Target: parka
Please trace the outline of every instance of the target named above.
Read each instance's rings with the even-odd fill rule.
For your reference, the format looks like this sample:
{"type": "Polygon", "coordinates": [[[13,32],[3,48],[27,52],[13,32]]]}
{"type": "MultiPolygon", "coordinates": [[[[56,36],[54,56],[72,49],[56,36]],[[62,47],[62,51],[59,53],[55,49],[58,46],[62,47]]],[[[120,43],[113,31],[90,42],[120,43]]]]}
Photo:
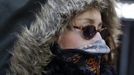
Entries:
{"type": "MultiPolygon", "coordinates": [[[[36,20],[32,22],[29,28],[25,26],[24,25],[23,30],[20,34],[16,35],[18,36],[18,39],[15,44],[12,53],[11,51],[12,56],[10,60],[10,68],[11,69],[7,70],[7,75],[75,75],[91,75],[89,74],[85,74],[76,69],[76,70],[73,70],[74,67],[76,68],[76,66],[70,66],[73,68],[68,67],[72,64],[68,64],[56,57],[55,56],[51,51],[50,49],[50,45],[55,42],[60,34],[61,31],[66,27],[73,16],[73,15],[81,12],[85,10],[86,8],[91,6],[99,8],[101,11],[102,20],[104,24],[107,28],[107,30],[104,38],[109,47],[110,47],[111,51],[109,54],[104,56],[105,60],[106,58],[105,62],[110,61],[107,63],[111,62],[114,57],[108,58],[114,51],[118,45],[119,42],[118,39],[119,34],[121,34],[120,25],[119,20],[116,13],[115,8],[116,5],[114,0],[47,0],[46,3],[42,4],[40,2],[41,6],[41,10],[37,13],[35,13],[36,17],[36,20]]],[[[115,75],[115,73],[112,67],[112,65],[108,65],[108,66],[104,63],[102,63],[102,74],[100,75],[115,75]]]]}

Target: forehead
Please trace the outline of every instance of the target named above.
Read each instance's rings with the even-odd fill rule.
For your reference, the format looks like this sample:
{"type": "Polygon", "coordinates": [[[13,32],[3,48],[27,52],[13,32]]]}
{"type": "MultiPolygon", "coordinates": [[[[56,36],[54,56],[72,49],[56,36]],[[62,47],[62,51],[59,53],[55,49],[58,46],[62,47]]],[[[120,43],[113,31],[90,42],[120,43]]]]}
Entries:
{"type": "Polygon", "coordinates": [[[76,20],[79,24],[79,22],[83,22],[84,20],[84,22],[87,21],[91,23],[98,23],[102,22],[101,18],[101,14],[99,10],[95,9],[91,9],[86,11],[85,11],[77,16],[75,18],[75,22],[76,20]]]}

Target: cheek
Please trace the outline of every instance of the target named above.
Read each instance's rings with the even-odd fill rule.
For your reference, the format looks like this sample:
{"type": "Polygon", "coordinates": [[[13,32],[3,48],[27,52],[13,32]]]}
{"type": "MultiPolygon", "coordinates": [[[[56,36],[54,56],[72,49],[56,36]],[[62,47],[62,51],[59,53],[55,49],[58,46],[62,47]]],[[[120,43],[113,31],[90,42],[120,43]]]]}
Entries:
{"type": "Polygon", "coordinates": [[[59,38],[58,42],[61,48],[67,49],[68,48],[77,48],[81,46],[81,45],[85,43],[85,41],[79,34],[71,32],[67,32],[63,34],[59,37],[59,38]]]}

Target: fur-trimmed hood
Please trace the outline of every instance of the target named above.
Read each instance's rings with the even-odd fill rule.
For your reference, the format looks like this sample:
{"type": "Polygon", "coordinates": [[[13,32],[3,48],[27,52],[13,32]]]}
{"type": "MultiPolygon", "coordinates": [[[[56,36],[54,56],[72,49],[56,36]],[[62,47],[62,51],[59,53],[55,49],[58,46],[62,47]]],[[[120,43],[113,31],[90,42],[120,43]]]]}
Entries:
{"type": "MultiPolygon", "coordinates": [[[[63,27],[67,25],[68,22],[72,16],[72,14],[74,11],[78,12],[82,11],[88,6],[94,2],[96,2],[96,5],[101,6],[102,11],[101,13],[103,18],[102,19],[107,27],[109,31],[109,34],[113,37],[115,42],[117,43],[118,35],[119,33],[120,35],[120,28],[118,19],[116,14],[115,11],[114,4],[115,6],[114,0],[47,0],[45,4],[43,5],[41,5],[41,11],[36,14],[36,19],[30,26],[30,28],[24,27],[22,33],[18,35],[18,39],[16,43],[12,52],[11,62],[10,65],[10,70],[6,73],[9,75],[41,75],[42,69],[43,71],[42,66],[45,66],[50,62],[53,55],[50,50],[49,47],[50,43],[51,43],[56,40],[55,39],[57,35],[63,27]]],[[[107,41],[110,42],[110,40],[107,41]]]]}

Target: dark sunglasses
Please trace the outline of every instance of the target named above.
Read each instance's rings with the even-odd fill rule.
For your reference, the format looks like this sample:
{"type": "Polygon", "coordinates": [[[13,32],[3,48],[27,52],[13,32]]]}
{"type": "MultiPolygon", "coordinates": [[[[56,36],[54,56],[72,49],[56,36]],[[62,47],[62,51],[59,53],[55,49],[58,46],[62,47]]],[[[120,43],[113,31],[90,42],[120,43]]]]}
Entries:
{"type": "Polygon", "coordinates": [[[78,29],[82,31],[82,35],[84,38],[84,39],[88,40],[94,37],[97,32],[100,32],[106,29],[107,28],[103,28],[96,30],[95,26],[91,25],[89,25],[82,27],[83,26],[77,27],[79,26],[74,26],[72,27],[78,29]]]}

